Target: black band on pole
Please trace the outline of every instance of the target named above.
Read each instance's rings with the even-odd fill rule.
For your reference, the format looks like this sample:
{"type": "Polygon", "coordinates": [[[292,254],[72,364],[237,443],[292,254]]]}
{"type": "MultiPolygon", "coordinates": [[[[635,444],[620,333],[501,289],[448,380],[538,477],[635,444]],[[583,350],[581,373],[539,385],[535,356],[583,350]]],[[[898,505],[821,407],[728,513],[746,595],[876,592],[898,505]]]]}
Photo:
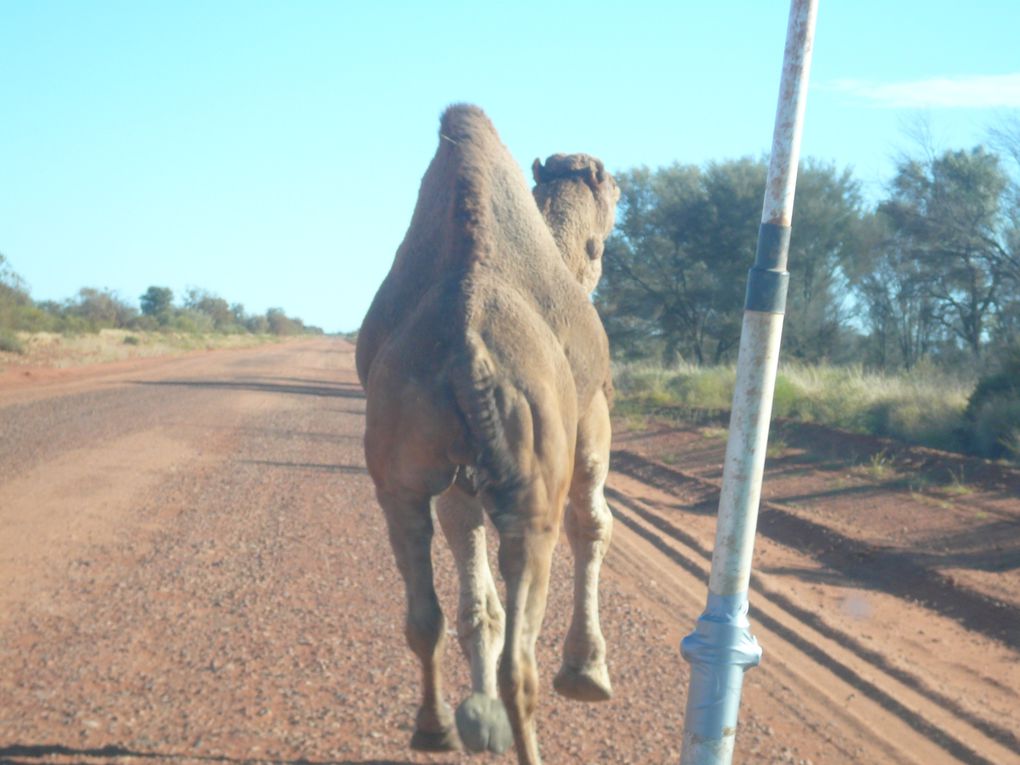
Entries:
{"type": "Polygon", "coordinates": [[[781,314],[785,312],[786,299],[789,277],[786,267],[791,228],[763,222],[760,226],[754,266],[749,273],[745,304],[745,310],[781,314]]]}

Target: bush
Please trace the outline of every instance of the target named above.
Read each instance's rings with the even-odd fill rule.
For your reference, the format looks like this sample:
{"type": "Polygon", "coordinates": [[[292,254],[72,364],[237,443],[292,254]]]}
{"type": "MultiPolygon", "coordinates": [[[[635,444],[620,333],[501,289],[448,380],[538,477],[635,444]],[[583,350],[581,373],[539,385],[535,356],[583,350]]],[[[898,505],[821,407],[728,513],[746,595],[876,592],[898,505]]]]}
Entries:
{"type": "Polygon", "coordinates": [[[0,351],[19,354],[25,353],[25,346],[15,333],[7,330],[0,330],[0,351]]]}
{"type": "Polygon", "coordinates": [[[1008,353],[996,370],[980,379],[970,397],[966,410],[966,417],[969,428],[970,447],[973,452],[989,458],[1020,457],[1018,450],[1020,446],[1020,349],[1015,349],[1008,353]]]}

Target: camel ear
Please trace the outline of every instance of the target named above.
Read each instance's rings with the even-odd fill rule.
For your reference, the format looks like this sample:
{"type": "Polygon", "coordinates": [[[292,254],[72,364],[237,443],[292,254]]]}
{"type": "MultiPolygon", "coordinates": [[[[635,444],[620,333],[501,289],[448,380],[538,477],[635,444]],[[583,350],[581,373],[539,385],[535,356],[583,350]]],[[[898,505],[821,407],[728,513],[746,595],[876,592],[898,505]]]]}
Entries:
{"type": "Polygon", "coordinates": [[[584,170],[584,180],[591,189],[596,194],[606,181],[606,174],[604,166],[602,162],[591,157],[588,163],[584,170]]]}
{"type": "Polygon", "coordinates": [[[602,257],[604,253],[604,244],[602,240],[597,238],[590,238],[586,243],[586,252],[590,260],[596,260],[602,257]]]}
{"type": "Polygon", "coordinates": [[[543,170],[542,164],[539,158],[536,158],[532,165],[533,177],[536,185],[540,185],[543,181],[543,170]]]}

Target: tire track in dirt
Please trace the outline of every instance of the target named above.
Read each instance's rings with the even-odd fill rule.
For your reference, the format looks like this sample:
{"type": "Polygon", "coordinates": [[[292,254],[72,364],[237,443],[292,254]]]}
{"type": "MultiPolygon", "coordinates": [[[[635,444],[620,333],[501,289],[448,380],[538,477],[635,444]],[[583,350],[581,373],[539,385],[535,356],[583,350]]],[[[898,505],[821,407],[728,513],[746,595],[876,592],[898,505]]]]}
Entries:
{"type": "MultiPolygon", "coordinates": [[[[926,696],[935,703],[945,707],[992,739],[1020,754],[1020,739],[1015,732],[978,716],[963,707],[954,699],[934,688],[921,677],[894,665],[883,654],[868,647],[852,635],[825,622],[815,613],[799,606],[784,594],[768,588],[757,573],[752,573],[752,586],[800,622],[822,635],[847,647],[878,670],[926,696]]],[[[660,514],[648,511],[617,492],[609,490],[616,501],[623,503],[659,531],[679,541],[696,552],[703,561],[710,563],[712,551],[691,535],[660,514]]],[[[624,456],[622,467],[615,461],[613,469],[632,477],[637,473],[646,476],[650,473],[655,475],[657,488],[669,489],[669,480],[663,480],[665,473],[680,473],[679,481],[686,480],[715,487],[712,483],[699,478],[689,476],[629,453],[617,453],[615,457],[624,456]],[[641,470],[632,470],[627,462],[638,462],[641,470]]],[[[708,569],[689,559],[670,553],[679,565],[695,575],[707,575],[708,569]]]]}
{"type": "MultiPolygon", "coordinates": [[[[978,765],[996,765],[997,761],[989,760],[917,713],[896,698],[895,691],[887,691],[835,656],[829,654],[782,621],[761,610],[756,600],[753,619],[779,636],[817,664],[831,672],[887,710],[894,714],[919,733],[940,746],[962,762],[978,765]]],[[[881,655],[863,647],[850,636],[821,623],[814,614],[809,614],[763,584],[760,577],[752,574],[752,591],[784,611],[795,621],[856,653],[879,672],[928,697],[931,702],[941,704],[986,736],[1020,754],[1014,734],[963,709],[951,699],[934,691],[920,679],[891,666],[881,655]]],[[[638,523],[626,513],[616,513],[616,519],[647,541],[687,572],[704,580],[708,578],[711,551],[704,551],[698,543],[663,519],[619,492],[608,490],[607,494],[614,502],[614,510],[624,507],[658,530],[696,549],[702,559],[701,564],[668,544],[661,535],[638,523]]]]}
{"type": "MultiPolygon", "coordinates": [[[[766,577],[753,573],[751,586],[757,597],[752,600],[753,620],[786,643],[807,661],[823,669],[887,712],[892,714],[928,742],[933,742],[958,762],[996,765],[1020,754],[1016,733],[967,709],[917,675],[892,664],[883,654],[866,646],[850,634],[827,623],[766,583],[766,577]],[[995,759],[984,756],[989,751],[997,752],[995,759]],[[953,728],[962,728],[959,734],[951,732],[953,728]]],[[[636,499],[634,490],[624,492],[607,489],[617,520],[688,574],[706,583],[711,559],[711,549],[671,521],[676,511],[657,507],[655,503],[636,499]]],[[[715,488],[710,481],[686,475],[627,452],[614,452],[613,471],[668,492],[684,481],[715,488]]],[[[830,702],[838,706],[840,699],[833,697],[830,702]]]]}
{"type": "MultiPolygon", "coordinates": [[[[902,555],[844,535],[819,523],[804,518],[774,502],[762,500],[757,532],[779,543],[810,553],[821,564],[863,584],[879,588],[891,594],[917,602],[932,610],[955,619],[968,629],[977,631],[1015,650],[1020,648],[1020,608],[965,588],[940,572],[917,564],[902,555]]],[[[614,469],[662,489],[682,483],[695,483],[718,491],[719,484],[648,460],[630,451],[618,450],[612,454],[614,469]]]]}

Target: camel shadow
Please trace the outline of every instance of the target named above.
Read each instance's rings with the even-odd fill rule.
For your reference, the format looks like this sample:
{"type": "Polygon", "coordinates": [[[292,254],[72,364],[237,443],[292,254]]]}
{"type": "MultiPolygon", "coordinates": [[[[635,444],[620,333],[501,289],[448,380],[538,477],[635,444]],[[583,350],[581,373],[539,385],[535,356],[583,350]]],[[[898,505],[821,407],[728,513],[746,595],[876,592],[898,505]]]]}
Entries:
{"type": "Polygon", "coordinates": [[[257,380],[198,380],[181,379],[177,380],[143,381],[132,381],[139,385],[251,391],[322,397],[335,397],[355,399],[364,399],[365,395],[360,386],[344,383],[331,383],[321,382],[317,384],[274,383],[257,380]]]}
{"type": "Polygon", "coordinates": [[[74,762],[63,761],[63,765],[95,765],[95,760],[115,760],[127,757],[157,760],[187,760],[214,763],[252,763],[256,765],[415,765],[409,760],[369,759],[315,760],[303,758],[291,759],[236,757],[210,754],[138,751],[119,745],[109,745],[97,748],[78,748],[57,744],[15,744],[0,747],[0,763],[7,765],[32,765],[52,756],[89,758],[74,762]]]}

